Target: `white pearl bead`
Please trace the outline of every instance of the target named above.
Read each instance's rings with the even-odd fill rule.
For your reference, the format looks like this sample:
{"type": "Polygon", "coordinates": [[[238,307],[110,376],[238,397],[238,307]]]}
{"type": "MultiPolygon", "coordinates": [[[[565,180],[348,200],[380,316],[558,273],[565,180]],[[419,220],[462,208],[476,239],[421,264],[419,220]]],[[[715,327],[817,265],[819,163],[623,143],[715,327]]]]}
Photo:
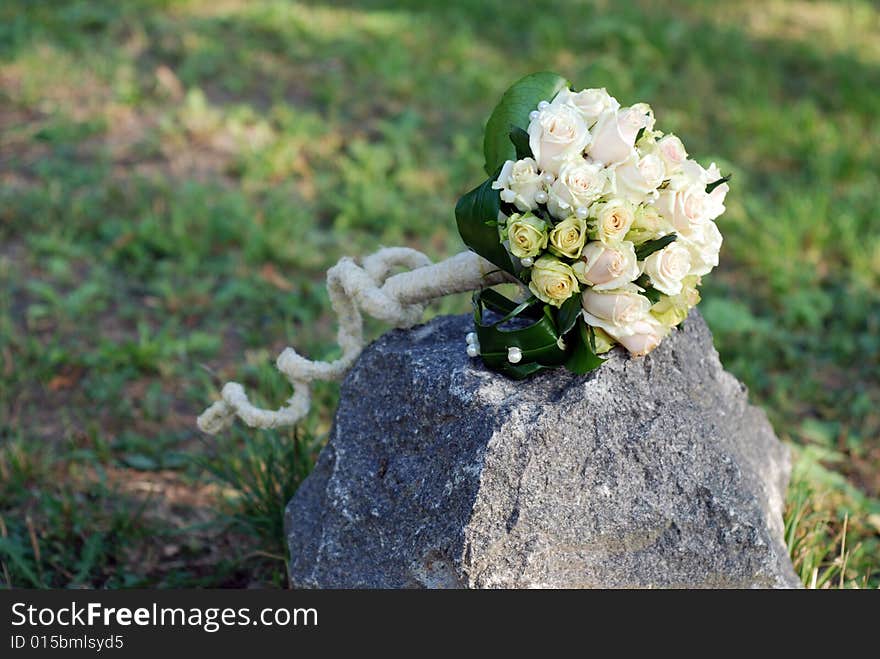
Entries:
{"type": "Polygon", "coordinates": [[[522,259],[521,258],[521,262],[522,266],[528,268],[533,266],[534,262],[533,258],[531,257],[526,257],[522,259]]]}
{"type": "Polygon", "coordinates": [[[576,214],[577,218],[582,219],[586,219],[588,215],[588,209],[584,207],[578,207],[576,210],[576,214]]]}
{"type": "Polygon", "coordinates": [[[539,110],[543,110],[549,107],[550,103],[545,100],[540,102],[539,101],[538,108],[539,110]]]}
{"type": "Polygon", "coordinates": [[[469,344],[476,344],[478,341],[477,334],[474,332],[469,332],[466,336],[466,342],[469,344]]]}
{"type": "Polygon", "coordinates": [[[472,344],[467,346],[467,355],[472,358],[479,356],[479,350],[478,346],[472,344]]]}
{"type": "Polygon", "coordinates": [[[548,201],[548,197],[547,193],[543,191],[540,191],[535,194],[535,201],[540,204],[546,203],[548,201]]]}
{"type": "Polygon", "coordinates": [[[530,121],[534,121],[538,118],[540,113],[536,110],[529,112],[529,117],[530,121]]]}
{"type": "Polygon", "coordinates": [[[550,185],[555,182],[555,177],[552,173],[548,172],[543,174],[542,178],[544,183],[548,185],[550,185]]]}
{"type": "Polygon", "coordinates": [[[516,347],[510,347],[508,351],[508,361],[513,364],[519,363],[522,358],[522,353],[520,348],[516,347]]]}

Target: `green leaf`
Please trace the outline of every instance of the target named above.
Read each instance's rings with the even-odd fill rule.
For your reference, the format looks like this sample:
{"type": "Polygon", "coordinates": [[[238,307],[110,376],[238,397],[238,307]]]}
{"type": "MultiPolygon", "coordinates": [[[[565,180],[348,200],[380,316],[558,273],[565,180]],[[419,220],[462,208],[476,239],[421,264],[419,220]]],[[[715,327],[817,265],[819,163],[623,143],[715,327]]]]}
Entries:
{"type": "Polygon", "coordinates": [[[662,294],[652,286],[649,276],[647,274],[643,274],[633,282],[643,289],[642,295],[650,300],[652,304],[658,302],[662,294]]]}
{"type": "Polygon", "coordinates": [[[526,158],[533,158],[533,153],[530,146],[528,132],[519,126],[512,126],[509,133],[510,140],[515,149],[516,159],[519,160],[526,158]]]}
{"type": "Polygon", "coordinates": [[[498,370],[508,377],[514,380],[521,380],[541,371],[550,370],[557,368],[557,366],[549,366],[533,362],[527,363],[511,364],[508,362],[504,367],[498,370]]]}
{"type": "MultiPolygon", "coordinates": [[[[484,324],[482,316],[483,305],[488,306],[484,298],[487,291],[479,291],[474,294],[474,319],[480,346],[481,357],[487,366],[512,378],[520,379],[539,371],[561,365],[566,360],[566,352],[559,347],[559,335],[548,305],[544,305],[540,318],[527,326],[508,329],[499,327],[498,323],[484,324]],[[510,347],[519,347],[522,353],[522,360],[516,364],[511,364],[508,360],[508,351],[510,347]]],[[[509,307],[508,303],[501,306],[509,307]]]]}
{"type": "Polygon", "coordinates": [[[676,240],[678,236],[674,233],[671,233],[660,238],[646,242],[638,246],[635,250],[637,258],[640,261],[644,260],[653,253],[662,249],[676,240]]]}
{"type": "Polygon", "coordinates": [[[538,300],[535,296],[531,296],[521,303],[500,319],[492,324],[496,326],[500,325],[516,317],[522,313],[527,309],[535,305],[538,300]]]}
{"type": "Polygon", "coordinates": [[[581,317],[581,295],[575,294],[568,298],[559,308],[557,314],[557,324],[560,335],[566,335],[575,325],[579,317],[581,317]]]}
{"type": "Polygon", "coordinates": [[[493,179],[489,178],[483,183],[460,198],[455,209],[455,214],[459,232],[464,242],[470,249],[500,268],[515,275],[516,270],[507,251],[501,242],[497,228],[485,225],[490,221],[497,221],[500,204],[499,191],[491,189],[493,179]]]}
{"type": "Polygon", "coordinates": [[[656,289],[652,287],[647,287],[642,294],[645,297],[650,301],[652,305],[657,303],[661,299],[662,293],[656,289]]]}
{"type": "Polygon", "coordinates": [[[0,556],[3,556],[4,560],[11,562],[24,576],[30,583],[30,587],[35,588],[46,588],[47,586],[42,578],[42,574],[38,575],[31,567],[31,565],[20,545],[7,537],[0,536],[0,556]]]}
{"type": "Polygon", "coordinates": [[[714,191],[718,186],[723,184],[727,182],[732,179],[732,174],[729,174],[717,180],[708,184],[705,189],[706,193],[710,193],[714,191]]]}
{"type": "Polygon", "coordinates": [[[570,371],[576,374],[584,374],[596,369],[606,361],[594,353],[594,348],[591,348],[591,342],[587,324],[581,318],[578,322],[574,338],[574,346],[564,366],[570,371]]]}
{"type": "Polygon", "coordinates": [[[159,470],[160,466],[158,462],[152,458],[143,454],[135,453],[129,453],[122,456],[122,461],[128,466],[134,469],[145,471],[159,470]]]}
{"type": "Polygon", "coordinates": [[[511,127],[527,128],[529,121],[528,115],[543,100],[549,101],[568,84],[566,80],[557,74],[550,72],[539,72],[527,76],[514,83],[504,94],[492,113],[487,123],[484,138],[485,171],[490,175],[507,161],[516,158],[516,151],[510,137],[511,127]]]}

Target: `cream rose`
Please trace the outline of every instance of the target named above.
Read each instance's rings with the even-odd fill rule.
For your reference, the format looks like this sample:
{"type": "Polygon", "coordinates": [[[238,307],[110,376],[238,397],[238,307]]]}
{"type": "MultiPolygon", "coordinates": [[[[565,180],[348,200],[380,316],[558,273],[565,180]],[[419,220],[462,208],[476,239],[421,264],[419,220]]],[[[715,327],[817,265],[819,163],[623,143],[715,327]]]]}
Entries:
{"type": "Polygon", "coordinates": [[[681,236],[677,241],[689,251],[691,264],[690,275],[702,276],[709,273],[719,263],[719,254],[723,239],[721,234],[714,222],[709,221],[697,227],[689,236],[681,236]]]}
{"type": "Polygon", "coordinates": [[[615,246],[607,246],[599,242],[590,242],[584,249],[579,260],[572,265],[574,271],[580,282],[591,286],[598,291],[619,288],[636,279],[640,274],[640,269],[638,265],[633,242],[623,242],[615,246]]]}
{"type": "Polygon", "coordinates": [[[636,109],[628,108],[621,111],[606,111],[599,118],[593,130],[593,137],[587,153],[595,160],[604,164],[616,164],[624,161],[633,153],[635,140],[639,131],[647,125],[647,116],[636,109]]]}
{"type": "Polygon", "coordinates": [[[548,209],[555,217],[564,218],[570,215],[579,207],[587,208],[606,191],[608,185],[607,170],[599,164],[579,158],[563,164],[560,169],[558,177],[549,189],[548,209]]]}
{"type": "Polygon", "coordinates": [[[691,254],[688,248],[676,241],[653,253],[645,259],[644,271],[649,277],[654,288],[668,295],[678,295],[682,289],[682,280],[691,272],[691,254]]]}
{"type": "Polygon", "coordinates": [[[572,216],[559,223],[549,232],[549,251],[557,256],[573,259],[579,258],[586,241],[586,232],[587,228],[585,220],[572,216]]]}
{"type": "Polygon", "coordinates": [[[506,161],[497,179],[492,183],[492,188],[501,191],[500,196],[503,201],[514,204],[521,211],[528,211],[537,208],[538,204],[535,199],[535,195],[543,190],[541,175],[535,160],[531,158],[526,158],[518,161],[506,161]]]}
{"type": "Polygon", "coordinates": [[[542,301],[555,306],[559,306],[571,296],[579,291],[579,285],[574,273],[571,268],[554,257],[545,254],[535,262],[531,272],[531,279],[529,288],[534,295],[542,301]]]}
{"type": "Polygon", "coordinates": [[[633,324],[647,316],[651,305],[647,298],[633,291],[621,289],[606,291],[596,291],[591,288],[583,292],[581,300],[584,318],[587,323],[595,327],[599,327],[618,340],[623,336],[634,333],[633,324]]]}
{"type": "Polygon", "coordinates": [[[630,326],[631,333],[613,337],[625,347],[632,356],[644,356],[657,348],[669,330],[649,315],[648,317],[637,321],[630,326]]]}
{"type": "Polygon", "coordinates": [[[540,169],[546,172],[557,174],[565,161],[581,154],[590,140],[590,133],[580,113],[572,107],[566,104],[551,105],[538,112],[538,116],[529,123],[528,131],[530,148],[540,169]]]}
{"type": "Polygon", "coordinates": [[[614,169],[614,179],[617,193],[624,198],[636,203],[643,201],[650,195],[655,192],[662,183],[665,176],[665,167],[660,157],[651,153],[640,158],[635,151],[629,158],[614,169]]]}
{"type": "Polygon", "coordinates": [[[575,93],[569,89],[561,90],[553,100],[552,104],[565,104],[569,105],[578,111],[588,126],[592,126],[605,111],[616,111],[620,106],[619,102],[607,92],[606,88],[590,88],[575,93]]]}
{"type": "Polygon", "coordinates": [[[511,254],[519,258],[535,257],[547,247],[548,238],[546,222],[530,213],[524,214],[514,214],[509,218],[505,229],[511,254]]]}
{"type": "Polygon", "coordinates": [[[666,178],[670,178],[674,174],[680,170],[683,164],[687,159],[687,153],[681,140],[676,136],[672,134],[668,134],[656,142],[657,152],[659,156],[663,161],[666,171],[666,178]]]}
{"type": "MultiPolygon", "coordinates": [[[[715,219],[725,212],[725,207],[724,202],[730,186],[726,183],[722,183],[714,188],[712,192],[708,194],[707,202],[707,217],[712,220],[715,219]]],[[[722,175],[714,161],[706,171],[705,178],[707,185],[721,179],[722,175]]]]}
{"type": "Polygon", "coordinates": [[[634,210],[632,204],[622,199],[615,199],[602,204],[597,204],[591,209],[595,216],[588,223],[588,234],[591,239],[607,244],[621,241],[629,231],[634,221],[634,210]]]}
{"type": "Polygon", "coordinates": [[[671,185],[660,193],[655,203],[658,210],[667,220],[671,222],[678,233],[685,236],[693,233],[700,224],[708,221],[708,197],[703,183],[698,183],[675,188],[671,185]]]}

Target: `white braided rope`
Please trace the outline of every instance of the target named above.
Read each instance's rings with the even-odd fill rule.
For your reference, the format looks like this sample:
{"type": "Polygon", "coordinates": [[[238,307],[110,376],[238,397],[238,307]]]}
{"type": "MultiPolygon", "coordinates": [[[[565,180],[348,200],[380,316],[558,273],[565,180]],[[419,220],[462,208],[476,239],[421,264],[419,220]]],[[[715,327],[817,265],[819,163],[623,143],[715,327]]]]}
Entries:
{"type": "Polygon", "coordinates": [[[364,347],[362,311],[395,327],[409,327],[418,323],[423,315],[425,303],[448,294],[463,292],[508,281],[508,277],[495,266],[472,252],[464,252],[435,264],[422,253],[412,249],[399,247],[382,249],[364,259],[361,266],[347,256],[327,271],[327,285],[331,306],[339,321],[337,340],[343,355],[333,362],[311,361],[301,356],[292,348],[286,347],[276,360],[276,367],[287,377],[293,388],[293,394],[279,410],[262,409],[251,404],[242,385],[230,381],[221,389],[221,398],[202,413],[196,421],[203,432],[214,434],[231,425],[237,416],[250,427],[271,428],[294,424],[307,414],[310,404],[310,383],[316,380],[338,381],[342,379],[364,347]],[[393,269],[406,266],[408,271],[392,275],[393,269]]]}

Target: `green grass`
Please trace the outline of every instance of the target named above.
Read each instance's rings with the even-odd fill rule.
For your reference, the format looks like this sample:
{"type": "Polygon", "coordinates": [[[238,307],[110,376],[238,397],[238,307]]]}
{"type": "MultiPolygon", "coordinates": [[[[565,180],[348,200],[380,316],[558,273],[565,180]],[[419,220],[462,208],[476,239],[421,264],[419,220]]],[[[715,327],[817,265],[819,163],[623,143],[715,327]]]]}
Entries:
{"type": "MultiPolygon", "coordinates": [[[[662,129],[680,134],[692,155],[735,173],[723,230],[722,266],[705,280],[703,309],[726,367],[746,382],[798,459],[787,514],[789,543],[804,582],[825,586],[880,586],[880,203],[880,123],[880,12],[870,2],[541,2],[304,2],[225,0],[99,2],[6,0],[0,11],[0,581],[18,586],[279,586],[285,579],[278,515],[283,501],[307,471],[329,426],[337,389],[322,385],[300,434],[236,432],[206,441],[194,430],[194,417],[227,378],[246,383],[261,403],[278,405],[288,393],[271,360],[287,342],[320,359],[335,353],[322,272],[344,254],[365,254],[381,245],[406,244],[439,258],[462,249],[451,214],[457,196],[481,180],[481,127],[503,89],[526,72],[552,68],[580,85],[607,86],[622,102],[649,101],[662,129]]],[[[432,314],[464,310],[468,302],[461,296],[434,306],[432,314]]]]}

